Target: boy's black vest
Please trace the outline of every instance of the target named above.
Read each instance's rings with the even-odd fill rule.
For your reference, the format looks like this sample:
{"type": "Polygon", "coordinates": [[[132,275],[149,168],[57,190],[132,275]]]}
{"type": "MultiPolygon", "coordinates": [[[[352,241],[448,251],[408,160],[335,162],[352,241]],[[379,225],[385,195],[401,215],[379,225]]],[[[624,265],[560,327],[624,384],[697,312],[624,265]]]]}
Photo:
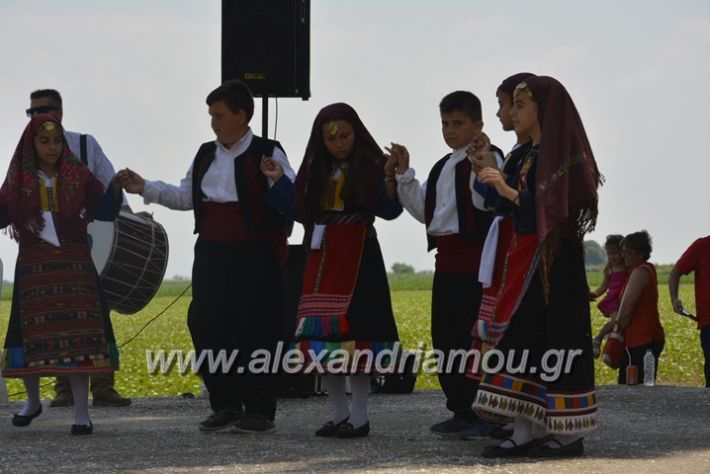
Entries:
{"type": "MultiPolygon", "coordinates": [[[[479,210],[473,205],[472,194],[470,187],[472,168],[470,161],[467,157],[455,165],[455,190],[459,227],[459,236],[464,240],[475,242],[483,242],[486,236],[493,218],[493,213],[479,210]]],[[[434,215],[436,203],[436,185],[445,164],[452,155],[448,153],[434,165],[428,176],[425,197],[425,225],[428,230],[434,215]]],[[[428,252],[437,247],[436,237],[427,233],[428,252]]],[[[503,156],[503,152],[492,144],[489,149],[503,156]]]]}
{"type": "MultiPolygon", "coordinates": [[[[234,159],[234,171],[237,194],[245,221],[245,225],[248,231],[257,235],[288,228],[290,223],[282,214],[265,204],[264,198],[269,189],[267,178],[260,170],[261,156],[272,156],[275,146],[284,151],[279,142],[262,138],[257,136],[253,136],[251,143],[246,151],[234,159]]],[[[201,183],[210,165],[215,158],[216,148],[215,142],[209,142],[201,145],[193,162],[192,187],[193,207],[195,219],[195,228],[194,233],[198,233],[204,213],[203,200],[205,196],[201,189],[201,183]]]]}

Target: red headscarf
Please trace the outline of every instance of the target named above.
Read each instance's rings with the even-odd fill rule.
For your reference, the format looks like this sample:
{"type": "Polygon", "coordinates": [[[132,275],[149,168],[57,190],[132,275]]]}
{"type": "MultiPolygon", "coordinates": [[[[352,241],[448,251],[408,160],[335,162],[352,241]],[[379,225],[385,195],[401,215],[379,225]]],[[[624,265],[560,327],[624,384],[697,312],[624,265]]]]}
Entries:
{"type": "Polygon", "coordinates": [[[563,85],[554,78],[545,76],[528,77],[525,82],[538,106],[538,111],[542,134],[539,156],[536,171],[536,217],[538,238],[540,242],[545,242],[552,233],[557,234],[563,224],[566,229],[573,229],[580,237],[595,228],[598,211],[598,197],[597,190],[603,180],[596,163],[579,114],[570,96],[563,85]]]}
{"type": "Polygon", "coordinates": [[[359,160],[352,164],[350,176],[364,180],[359,189],[367,190],[366,194],[359,197],[362,202],[356,204],[369,209],[375,208],[379,198],[379,182],[383,179],[384,169],[384,160],[382,151],[360,119],[357,113],[350,105],[343,103],[336,103],[327,106],[320,110],[314,121],[306,151],[295,181],[295,202],[297,210],[305,219],[305,224],[313,221],[320,208],[323,184],[320,174],[315,171],[329,155],[324,144],[322,129],[323,125],[332,121],[342,120],[350,123],[353,127],[355,135],[355,150],[363,150],[367,156],[373,156],[374,160],[359,160]]]}
{"type": "Polygon", "coordinates": [[[0,206],[6,209],[12,221],[12,237],[18,240],[21,234],[31,229],[39,230],[44,226],[39,195],[37,156],[34,145],[34,138],[41,126],[48,121],[54,123],[62,137],[64,144],[62,156],[58,162],[57,185],[58,206],[63,230],[71,234],[83,232],[83,227],[77,228],[76,224],[90,222],[90,216],[85,208],[86,203],[96,203],[104,191],[101,183],[94,179],[86,166],[74,156],[66,141],[61,124],[53,114],[38,114],[31,119],[24,131],[13,156],[4,182],[0,190],[0,206]]]}

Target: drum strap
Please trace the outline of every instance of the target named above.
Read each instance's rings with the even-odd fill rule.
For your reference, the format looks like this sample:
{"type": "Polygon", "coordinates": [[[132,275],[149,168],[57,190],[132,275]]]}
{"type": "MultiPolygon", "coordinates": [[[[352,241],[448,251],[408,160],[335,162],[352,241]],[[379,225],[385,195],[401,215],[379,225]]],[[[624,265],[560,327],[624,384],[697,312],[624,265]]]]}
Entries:
{"type": "Polygon", "coordinates": [[[87,135],[85,134],[81,134],[80,137],[80,158],[81,162],[88,166],[87,140],[87,135]]]}

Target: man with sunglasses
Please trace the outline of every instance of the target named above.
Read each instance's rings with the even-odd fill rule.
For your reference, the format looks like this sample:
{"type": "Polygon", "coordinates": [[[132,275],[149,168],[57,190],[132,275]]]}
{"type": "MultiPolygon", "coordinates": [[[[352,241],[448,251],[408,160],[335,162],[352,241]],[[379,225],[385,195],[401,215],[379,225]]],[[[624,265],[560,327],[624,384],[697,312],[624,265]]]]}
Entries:
{"type": "MultiPolygon", "coordinates": [[[[114,168],[93,136],[65,130],[65,137],[72,152],[87,165],[92,174],[102,182],[107,187],[115,174],[114,168]]],[[[105,406],[118,407],[130,405],[131,400],[118,394],[114,387],[115,379],[113,373],[92,375],[90,379],[94,406],[105,406]]],[[[55,89],[43,89],[32,92],[30,96],[30,107],[25,112],[30,118],[37,114],[50,113],[62,120],[63,112],[61,95],[55,89]]],[[[50,407],[63,407],[73,405],[73,396],[68,378],[64,377],[57,377],[55,388],[56,397],[50,401],[50,407]]],[[[130,208],[124,195],[123,210],[131,212],[130,208]]]]}

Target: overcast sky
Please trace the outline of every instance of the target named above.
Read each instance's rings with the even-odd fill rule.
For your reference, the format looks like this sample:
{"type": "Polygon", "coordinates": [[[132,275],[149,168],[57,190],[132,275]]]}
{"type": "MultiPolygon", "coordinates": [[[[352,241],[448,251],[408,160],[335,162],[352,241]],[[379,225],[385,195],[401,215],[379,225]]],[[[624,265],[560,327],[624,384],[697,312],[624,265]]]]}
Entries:
{"type": "MultiPolygon", "coordinates": [[[[706,1],[513,1],[311,0],[311,100],[279,99],[278,135],[295,169],[300,164],[313,120],[320,107],[342,100],[353,105],[380,146],[394,141],[408,145],[418,177],[424,178],[435,161],[449,151],[441,138],[438,102],[448,92],[461,89],[472,91],[482,99],[485,128],[495,144],[508,151],[515,137],[502,131],[496,116],[495,88],[507,75],[525,70],[555,77],[566,85],[579,110],[601,171],[608,180],[601,193],[599,229],[588,237],[602,242],[606,234],[647,229],[654,239],[653,262],[674,262],[695,238],[709,234],[709,154],[704,150],[710,104],[710,3],[706,1]]],[[[126,0],[119,2],[28,0],[1,0],[0,5],[0,176],[2,180],[25,124],[30,91],[40,88],[56,88],[63,94],[65,128],[94,135],[116,168],[130,167],[147,178],[179,183],[201,143],[213,139],[204,98],[220,81],[220,1],[126,0]]],[[[427,254],[424,227],[405,213],[395,221],[376,223],[386,263],[408,262],[420,270],[433,268],[433,254],[427,254]]],[[[193,213],[170,210],[157,205],[144,206],[140,197],[129,197],[134,210],[150,210],[169,233],[171,249],[166,277],[191,274],[193,213]]],[[[6,235],[0,235],[0,258],[5,262],[5,279],[14,266],[18,246],[6,235]]],[[[259,106],[252,122],[255,133],[262,134],[259,106]]],[[[273,135],[275,109],[272,99],[270,139],[273,135]]],[[[303,232],[298,228],[291,241],[299,242],[303,232]]]]}

